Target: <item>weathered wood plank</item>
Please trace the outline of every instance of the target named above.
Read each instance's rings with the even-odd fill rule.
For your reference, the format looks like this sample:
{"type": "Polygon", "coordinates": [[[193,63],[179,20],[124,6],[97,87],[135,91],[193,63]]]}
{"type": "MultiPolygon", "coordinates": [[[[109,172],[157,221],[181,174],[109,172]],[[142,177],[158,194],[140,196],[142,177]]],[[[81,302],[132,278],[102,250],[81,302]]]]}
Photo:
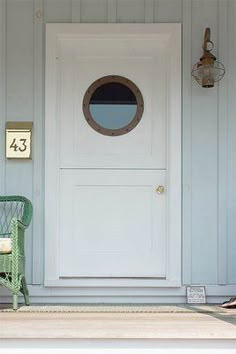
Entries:
{"type": "Polygon", "coordinates": [[[234,317],[229,315],[209,315],[197,313],[192,314],[182,313],[179,314],[175,313],[136,313],[132,314],[128,313],[57,313],[1,313],[0,325],[1,325],[0,339],[12,338],[17,339],[22,338],[47,339],[51,338],[70,339],[156,339],[236,339],[236,334],[235,327],[236,321],[234,317]]]}

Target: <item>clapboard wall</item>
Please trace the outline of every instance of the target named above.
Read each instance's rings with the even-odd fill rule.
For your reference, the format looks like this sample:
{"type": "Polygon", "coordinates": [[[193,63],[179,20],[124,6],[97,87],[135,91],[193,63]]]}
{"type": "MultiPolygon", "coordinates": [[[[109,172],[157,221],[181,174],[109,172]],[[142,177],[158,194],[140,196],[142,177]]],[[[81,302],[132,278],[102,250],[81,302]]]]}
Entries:
{"type": "Polygon", "coordinates": [[[75,0],[0,0],[0,51],[0,170],[0,194],[23,194],[32,200],[34,207],[34,219],[30,230],[27,234],[27,278],[31,284],[43,284],[44,222],[43,218],[44,202],[44,73],[45,51],[45,24],[49,22],[123,23],[176,22],[183,24],[183,86],[182,84],[183,110],[182,138],[183,144],[183,256],[183,284],[229,285],[236,284],[235,262],[236,256],[236,138],[236,68],[235,64],[236,50],[236,1],[231,0],[75,0]],[[226,66],[226,77],[213,89],[202,89],[191,79],[191,66],[202,55],[201,46],[204,31],[206,26],[210,26],[215,47],[214,52],[226,66]],[[4,134],[6,121],[34,121],[33,152],[33,161],[5,161],[4,134]]]}

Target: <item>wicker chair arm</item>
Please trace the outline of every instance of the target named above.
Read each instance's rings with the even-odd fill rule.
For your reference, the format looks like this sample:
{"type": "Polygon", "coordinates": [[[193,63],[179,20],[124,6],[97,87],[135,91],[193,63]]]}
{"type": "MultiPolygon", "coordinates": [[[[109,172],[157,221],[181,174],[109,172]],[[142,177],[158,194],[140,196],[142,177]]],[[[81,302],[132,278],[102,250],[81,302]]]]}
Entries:
{"type": "Polygon", "coordinates": [[[33,209],[31,201],[25,197],[21,196],[12,195],[10,196],[0,196],[0,202],[20,202],[24,203],[24,212],[22,218],[22,220],[18,221],[26,228],[28,227],[31,221],[32,217],[33,209]]]}
{"type": "Polygon", "coordinates": [[[12,247],[12,254],[14,258],[14,255],[24,255],[24,240],[25,242],[24,232],[26,227],[19,221],[15,218],[12,218],[11,225],[11,229],[12,247]]]}

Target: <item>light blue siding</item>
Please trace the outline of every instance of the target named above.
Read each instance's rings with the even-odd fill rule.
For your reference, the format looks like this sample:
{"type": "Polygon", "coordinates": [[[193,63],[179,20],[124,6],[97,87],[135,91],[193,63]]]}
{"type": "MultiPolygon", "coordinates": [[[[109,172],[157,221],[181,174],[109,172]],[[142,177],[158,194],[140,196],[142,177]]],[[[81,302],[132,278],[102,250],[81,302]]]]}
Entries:
{"type": "Polygon", "coordinates": [[[80,22],[89,23],[102,23],[107,22],[107,0],[101,0],[99,1],[99,5],[98,7],[98,2],[95,0],[81,0],[80,3],[80,22]],[[97,9],[96,10],[96,11],[93,10],[97,9]]]}
{"type": "Polygon", "coordinates": [[[141,0],[117,0],[117,22],[120,23],[141,23],[145,22],[145,1],[141,0]]]}
{"type": "Polygon", "coordinates": [[[27,236],[27,274],[31,284],[43,284],[43,215],[44,201],[43,197],[44,115],[44,64],[45,52],[44,48],[45,22],[90,22],[97,23],[116,22],[120,23],[167,22],[183,22],[183,169],[183,284],[236,284],[235,260],[236,256],[236,123],[236,71],[235,67],[236,47],[235,41],[236,31],[236,2],[232,0],[1,0],[0,27],[1,45],[0,68],[1,77],[0,90],[1,94],[0,121],[1,134],[0,149],[0,194],[11,193],[24,194],[32,200],[35,206],[33,226],[27,236]],[[226,76],[222,82],[213,89],[202,89],[191,79],[191,67],[201,54],[201,46],[204,30],[207,25],[211,27],[216,53],[226,66],[226,76]],[[5,121],[25,120],[34,121],[34,153],[32,162],[4,161],[4,131],[5,121]]]}
{"type": "MultiPolygon", "coordinates": [[[[5,121],[30,121],[34,120],[33,110],[34,102],[34,96],[33,87],[34,83],[33,68],[34,28],[33,3],[28,1],[6,1],[6,64],[5,68],[6,72],[6,84],[5,88],[6,100],[6,104],[5,121]]],[[[8,160],[5,165],[5,190],[6,194],[21,194],[32,199],[33,183],[32,177],[33,173],[33,164],[30,160],[22,164],[20,161],[8,160]]],[[[26,244],[26,251],[29,256],[31,254],[32,244],[33,240],[29,232],[26,244]]],[[[27,271],[26,275],[30,280],[33,259],[28,257],[27,271]]]]}
{"type": "Polygon", "coordinates": [[[236,27],[236,1],[231,0],[229,10],[229,24],[228,28],[229,32],[229,41],[230,51],[228,57],[228,75],[229,79],[228,90],[228,140],[227,148],[228,160],[228,166],[225,184],[226,185],[227,201],[226,200],[227,216],[227,267],[228,283],[232,284],[236,283],[236,207],[236,183],[235,185],[236,177],[236,70],[235,65],[236,45],[235,41],[236,27]]]}
{"type": "Polygon", "coordinates": [[[62,22],[71,22],[72,13],[71,2],[72,1],[62,0],[44,0],[44,5],[41,9],[43,12],[44,21],[45,23],[49,22],[53,23],[62,22]]]}
{"type": "MultiPolygon", "coordinates": [[[[199,283],[204,283],[217,284],[217,214],[218,202],[217,198],[218,180],[218,86],[214,89],[204,89],[194,83],[192,84],[192,129],[191,136],[192,154],[191,158],[192,182],[192,228],[191,232],[192,240],[192,281],[199,283]]],[[[203,35],[206,26],[210,26],[212,35],[212,39],[217,45],[218,41],[218,1],[208,1],[201,0],[192,2],[192,57],[194,61],[197,61],[201,52],[201,38],[199,38],[199,29],[203,35]]]]}

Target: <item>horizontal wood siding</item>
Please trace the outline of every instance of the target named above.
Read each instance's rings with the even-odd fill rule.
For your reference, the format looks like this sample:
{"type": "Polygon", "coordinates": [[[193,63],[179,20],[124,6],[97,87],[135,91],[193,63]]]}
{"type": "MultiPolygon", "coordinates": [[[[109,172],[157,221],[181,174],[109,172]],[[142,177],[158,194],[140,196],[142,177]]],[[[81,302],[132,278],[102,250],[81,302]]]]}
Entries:
{"type": "Polygon", "coordinates": [[[44,200],[43,196],[44,116],[44,64],[45,52],[44,47],[45,23],[50,22],[116,23],[172,22],[183,23],[183,183],[183,284],[236,284],[235,264],[236,254],[236,190],[235,186],[236,174],[236,121],[235,117],[236,105],[236,77],[235,66],[236,46],[235,42],[236,28],[236,5],[235,0],[14,0],[1,0],[1,54],[0,58],[1,86],[1,99],[0,186],[1,193],[14,193],[23,194],[32,199],[35,205],[33,228],[27,235],[27,275],[31,284],[43,284],[43,218],[44,200]],[[203,89],[193,82],[190,74],[192,64],[199,59],[202,51],[201,46],[204,31],[206,26],[210,26],[215,47],[214,51],[225,64],[227,77],[213,89],[203,89]],[[5,161],[3,140],[5,121],[25,120],[34,121],[34,150],[33,161],[25,162],[5,161]]]}

